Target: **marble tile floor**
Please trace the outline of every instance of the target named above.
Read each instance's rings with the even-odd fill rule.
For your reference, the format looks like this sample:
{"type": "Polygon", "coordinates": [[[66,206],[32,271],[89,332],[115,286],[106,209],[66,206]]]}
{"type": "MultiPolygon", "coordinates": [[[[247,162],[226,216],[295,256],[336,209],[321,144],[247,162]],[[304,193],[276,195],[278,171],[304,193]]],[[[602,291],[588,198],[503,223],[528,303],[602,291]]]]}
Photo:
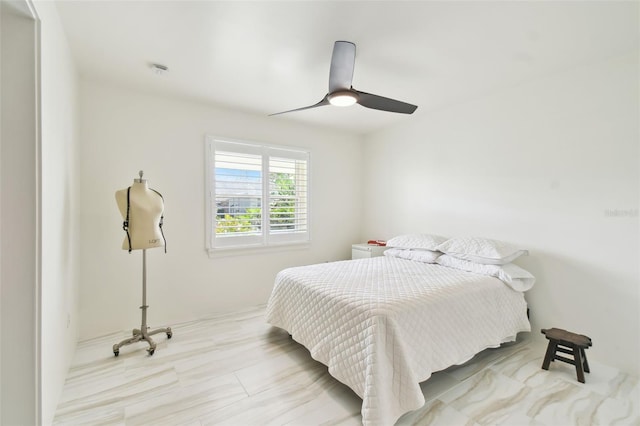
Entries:
{"type": "MultiPolygon", "coordinates": [[[[173,338],[169,340],[162,334],[153,337],[158,345],[153,357],[147,355],[145,342],[122,347],[119,357],[114,357],[110,347],[127,336],[127,332],[116,333],[79,343],[54,419],[55,425],[188,425],[360,425],[361,401],[350,389],[330,376],[326,367],[312,359],[306,349],[289,338],[286,332],[269,326],[264,320],[264,306],[232,313],[215,315],[196,321],[172,325],[173,338]]],[[[468,362],[437,373],[421,385],[426,401],[422,408],[406,414],[397,421],[399,425],[640,425],[640,382],[637,378],[590,360],[592,373],[586,375],[586,384],[577,383],[573,366],[555,361],[548,372],[540,368],[544,353],[544,342],[524,340],[497,348],[485,350],[468,362]]]]}

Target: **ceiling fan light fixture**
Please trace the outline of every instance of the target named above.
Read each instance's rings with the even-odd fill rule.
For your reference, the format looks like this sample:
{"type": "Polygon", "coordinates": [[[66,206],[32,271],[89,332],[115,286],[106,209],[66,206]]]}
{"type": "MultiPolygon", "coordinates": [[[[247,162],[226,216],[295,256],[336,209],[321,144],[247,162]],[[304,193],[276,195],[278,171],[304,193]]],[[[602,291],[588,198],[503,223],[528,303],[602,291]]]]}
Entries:
{"type": "Polygon", "coordinates": [[[358,97],[356,93],[349,91],[338,91],[328,95],[328,100],[331,105],[344,107],[353,105],[358,102],[358,97]]]}

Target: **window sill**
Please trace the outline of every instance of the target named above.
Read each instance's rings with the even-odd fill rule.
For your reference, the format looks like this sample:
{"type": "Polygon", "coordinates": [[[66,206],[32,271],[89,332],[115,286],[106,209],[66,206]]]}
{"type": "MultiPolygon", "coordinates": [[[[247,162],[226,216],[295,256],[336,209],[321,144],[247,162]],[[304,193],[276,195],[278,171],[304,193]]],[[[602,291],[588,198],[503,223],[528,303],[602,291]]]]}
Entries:
{"type": "Polygon", "coordinates": [[[209,258],[218,258],[236,256],[253,255],[269,253],[274,253],[305,249],[310,248],[311,244],[308,240],[303,242],[291,242],[279,244],[274,244],[267,246],[262,245],[250,246],[243,246],[212,248],[207,248],[206,250],[209,258]]]}

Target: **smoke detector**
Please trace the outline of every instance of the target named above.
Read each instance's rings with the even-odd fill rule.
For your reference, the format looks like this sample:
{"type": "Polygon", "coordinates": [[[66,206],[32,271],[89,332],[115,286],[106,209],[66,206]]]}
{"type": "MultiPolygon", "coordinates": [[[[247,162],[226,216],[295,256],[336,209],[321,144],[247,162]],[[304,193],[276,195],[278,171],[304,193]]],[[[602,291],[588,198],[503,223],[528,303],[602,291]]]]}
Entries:
{"type": "Polygon", "coordinates": [[[156,75],[162,75],[168,72],[168,67],[164,65],[154,63],[150,65],[153,71],[156,75]]]}

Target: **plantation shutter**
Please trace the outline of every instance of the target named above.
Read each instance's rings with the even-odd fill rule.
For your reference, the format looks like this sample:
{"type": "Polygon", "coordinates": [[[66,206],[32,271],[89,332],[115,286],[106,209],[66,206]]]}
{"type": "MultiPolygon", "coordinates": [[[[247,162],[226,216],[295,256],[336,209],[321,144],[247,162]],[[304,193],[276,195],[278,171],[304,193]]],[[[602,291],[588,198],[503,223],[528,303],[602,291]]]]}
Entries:
{"type": "Polygon", "coordinates": [[[209,196],[210,210],[209,219],[211,233],[210,238],[212,248],[258,246],[309,241],[309,153],[304,151],[259,145],[213,140],[210,146],[211,154],[209,164],[210,185],[209,196]]]}
{"type": "Polygon", "coordinates": [[[275,149],[269,149],[269,241],[301,241],[308,240],[308,153],[304,152],[275,149]]]}
{"type": "Polygon", "coordinates": [[[232,143],[216,142],[214,156],[214,199],[215,222],[214,233],[215,245],[220,247],[229,246],[259,244],[263,241],[263,222],[262,218],[263,194],[263,156],[259,147],[232,143]]]}

